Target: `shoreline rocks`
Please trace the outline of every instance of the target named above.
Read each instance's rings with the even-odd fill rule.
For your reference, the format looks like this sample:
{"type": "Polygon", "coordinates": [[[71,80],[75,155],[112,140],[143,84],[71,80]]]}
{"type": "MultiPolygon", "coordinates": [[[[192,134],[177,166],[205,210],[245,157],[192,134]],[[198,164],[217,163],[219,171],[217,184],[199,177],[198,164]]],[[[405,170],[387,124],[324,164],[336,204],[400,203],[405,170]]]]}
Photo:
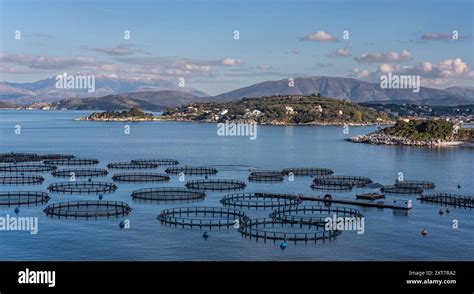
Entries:
{"type": "Polygon", "coordinates": [[[386,134],[376,132],[364,135],[360,135],[346,139],[344,140],[354,143],[361,143],[377,145],[388,145],[411,146],[433,146],[437,147],[448,146],[459,146],[465,143],[462,141],[456,141],[442,140],[438,139],[426,141],[418,141],[407,139],[407,138],[391,136],[386,134]]]}

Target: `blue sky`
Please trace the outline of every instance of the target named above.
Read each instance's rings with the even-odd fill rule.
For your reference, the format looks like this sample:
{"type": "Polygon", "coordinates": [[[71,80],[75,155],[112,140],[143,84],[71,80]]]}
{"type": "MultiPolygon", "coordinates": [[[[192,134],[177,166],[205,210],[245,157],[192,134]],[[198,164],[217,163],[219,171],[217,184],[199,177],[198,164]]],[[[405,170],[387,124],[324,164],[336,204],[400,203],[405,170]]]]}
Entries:
{"type": "Polygon", "coordinates": [[[123,78],[150,79],[165,79],[176,83],[183,76],[187,86],[194,87],[213,95],[266,80],[276,80],[290,77],[324,75],[356,78],[369,81],[377,81],[380,75],[389,72],[401,74],[420,74],[423,86],[443,88],[454,85],[472,85],[474,80],[473,49],[473,1],[424,1],[420,0],[408,1],[232,1],[131,1],[41,1],[1,0],[0,81],[31,82],[66,72],[77,72],[123,78]],[[452,40],[452,30],[459,31],[459,40],[452,40]],[[124,30],[130,30],[130,40],[124,40],[124,30]],[[349,40],[343,40],[343,30],[349,30],[349,40]],[[240,40],[234,40],[234,30],[239,30],[240,40]],[[15,40],[15,31],[21,31],[21,40],[15,40]]]}

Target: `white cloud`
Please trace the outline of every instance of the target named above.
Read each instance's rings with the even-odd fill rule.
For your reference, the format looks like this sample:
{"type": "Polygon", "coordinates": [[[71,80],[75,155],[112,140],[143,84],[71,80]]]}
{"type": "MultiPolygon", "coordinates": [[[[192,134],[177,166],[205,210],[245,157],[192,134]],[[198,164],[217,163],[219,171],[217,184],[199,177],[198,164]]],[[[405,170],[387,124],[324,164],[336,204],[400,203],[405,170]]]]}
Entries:
{"type": "Polygon", "coordinates": [[[349,45],[343,48],[338,49],[334,51],[329,54],[329,57],[347,57],[352,55],[352,50],[351,52],[352,46],[352,44],[349,44],[349,45]]]}
{"type": "Polygon", "coordinates": [[[302,41],[307,41],[326,42],[336,42],[337,40],[335,37],[323,31],[320,31],[316,32],[310,33],[299,39],[302,41]]]}
{"type": "Polygon", "coordinates": [[[222,64],[228,66],[232,66],[239,65],[243,62],[241,60],[232,58],[227,58],[223,60],[222,59],[222,64]]]}
{"type": "Polygon", "coordinates": [[[394,62],[398,62],[409,61],[413,59],[413,57],[412,53],[407,50],[403,50],[401,53],[392,51],[384,53],[366,53],[360,56],[356,57],[355,56],[355,60],[361,63],[379,63],[394,62]]]}

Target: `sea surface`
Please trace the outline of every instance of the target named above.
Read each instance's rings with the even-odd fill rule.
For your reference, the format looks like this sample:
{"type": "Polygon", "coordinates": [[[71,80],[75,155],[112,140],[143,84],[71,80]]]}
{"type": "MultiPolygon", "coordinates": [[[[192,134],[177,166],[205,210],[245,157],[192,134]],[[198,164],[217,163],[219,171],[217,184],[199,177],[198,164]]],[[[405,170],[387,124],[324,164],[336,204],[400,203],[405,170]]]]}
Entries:
{"type": "MultiPolygon", "coordinates": [[[[105,167],[109,162],[124,161],[141,158],[174,158],[184,165],[215,165],[220,173],[209,178],[237,179],[246,181],[248,185],[244,192],[271,192],[313,195],[324,195],[324,191],[313,191],[310,187],[312,177],[299,177],[276,184],[248,183],[249,168],[280,169],[291,167],[324,167],[333,169],[336,175],[368,176],[376,183],[392,184],[401,172],[406,180],[428,180],[436,183],[436,188],[426,193],[445,192],[474,195],[474,147],[421,148],[415,147],[378,146],[345,142],[344,138],[374,131],[377,127],[351,127],[346,135],[342,127],[322,126],[258,126],[256,140],[251,140],[247,137],[218,136],[216,124],[173,122],[152,122],[130,123],[75,121],[78,117],[89,115],[91,111],[29,111],[1,110],[0,115],[0,152],[64,153],[100,159],[99,167],[105,167]],[[130,134],[124,133],[125,125],[130,125],[130,134]],[[21,134],[14,134],[19,125],[21,134]]],[[[185,229],[161,225],[156,218],[162,209],[191,206],[206,206],[221,207],[220,200],[223,196],[235,192],[208,192],[205,200],[200,202],[159,204],[134,202],[129,195],[138,188],[163,186],[183,187],[185,183],[172,174],[170,183],[123,184],[118,182],[119,189],[111,194],[104,194],[104,200],[125,201],[134,208],[128,217],[94,220],[57,219],[46,217],[42,210],[46,205],[21,207],[18,216],[38,217],[38,233],[34,235],[24,231],[0,231],[0,260],[82,261],[87,260],[151,260],[184,261],[205,260],[242,261],[269,260],[326,260],[335,261],[358,260],[474,260],[474,210],[453,208],[449,214],[439,215],[440,205],[419,203],[415,196],[387,195],[387,198],[413,199],[413,209],[408,213],[398,213],[390,209],[359,208],[365,217],[365,232],[345,231],[335,240],[307,244],[288,242],[286,250],[280,250],[280,242],[245,239],[236,229],[208,230],[209,238],[203,238],[204,229],[185,229]],[[120,229],[119,222],[128,218],[130,229],[120,229]],[[420,232],[425,227],[429,234],[423,238],[420,232]],[[457,221],[458,227],[452,228],[457,221]]],[[[1,191],[46,191],[49,184],[65,180],[43,173],[46,180],[42,185],[26,186],[0,186],[1,191]]],[[[99,199],[97,195],[73,195],[51,194],[49,204],[73,200],[99,199]]],[[[354,199],[357,193],[373,191],[369,189],[355,189],[349,192],[331,192],[334,196],[354,199]]],[[[272,210],[246,210],[249,217],[266,217],[272,210]]],[[[15,216],[14,207],[0,207],[0,217],[15,216]]],[[[111,176],[124,170],[111,170],[108,176],[96,180],[112,182],[111,176]]],[[[187,176],[186,180],[204,178],[187,176]]],[[[164,172],[164,167],[160,167],[156,172],[164,172]]],[[[302,203],[309,206],[316,203],[302,203]]]]}

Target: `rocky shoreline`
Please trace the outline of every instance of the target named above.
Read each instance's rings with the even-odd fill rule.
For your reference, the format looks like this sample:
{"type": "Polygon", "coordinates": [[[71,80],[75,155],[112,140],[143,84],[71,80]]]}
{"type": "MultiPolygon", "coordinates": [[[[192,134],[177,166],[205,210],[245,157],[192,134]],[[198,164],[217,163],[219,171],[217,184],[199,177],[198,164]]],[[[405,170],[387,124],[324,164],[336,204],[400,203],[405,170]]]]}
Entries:
{"type": "Polygon", "coordinates": [[[441,140],[439,139],[427,141],[416,141],[401,137],[391,136],[386,134],[378,133],[373,133],[365,135],[359,135],[345,140],[353,143],[361,143],[377,145],[388,145],[411,146],[434,146],[438,147],[445,146],[456,146],[464,144],[464,141],[459,141],[441,140]]]}
{"type": "MultiPolygon", "coordinates": [[[[300,123],[290,123],[278,121],[274,121],[263,123],[257,123],[257,121],[252,119],[232,119],[227,121],[228,123],[251,124],[265,125],[274,126],[345,126],[345,125],[354,127],[363,126],[387,126],[392,125],[396,122],[367,122],[363,123],[349,122],[322,122],[300,123]]],[[[202,123],[225,123],[225,121],[203,120],[196,120],[187,118],[179,117],[157,117],[156,120],[161,121],[189,122],[202,123]]]]}

